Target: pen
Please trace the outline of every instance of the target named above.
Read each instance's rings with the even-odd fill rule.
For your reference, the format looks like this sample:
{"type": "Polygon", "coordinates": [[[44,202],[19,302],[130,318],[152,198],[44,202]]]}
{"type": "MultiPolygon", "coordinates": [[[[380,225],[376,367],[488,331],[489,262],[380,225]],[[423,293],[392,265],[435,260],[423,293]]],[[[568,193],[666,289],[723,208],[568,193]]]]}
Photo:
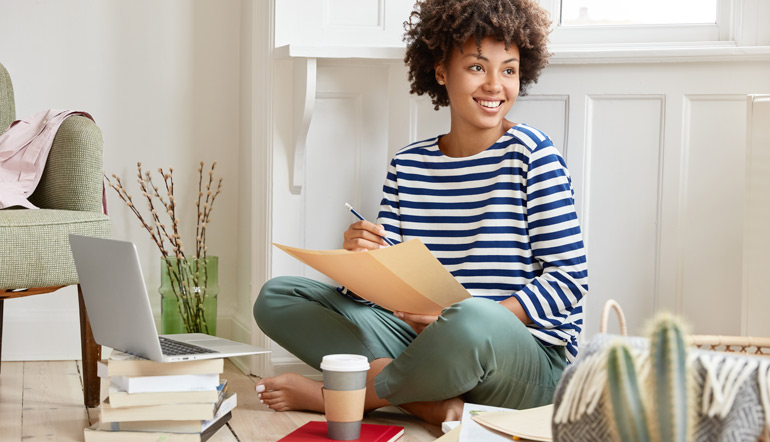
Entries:
{"type": "MultiPolygon", "coordinates": [[[[355,216],[359,219],[365,222],[365,218],[358,213],[350,204],[346,203],[345,202],[345,207],[355,216]]],[[[383,239],[387,244],[392,246],[395,245],[393,242],[386,237],[382,236],[383,239]]]]}

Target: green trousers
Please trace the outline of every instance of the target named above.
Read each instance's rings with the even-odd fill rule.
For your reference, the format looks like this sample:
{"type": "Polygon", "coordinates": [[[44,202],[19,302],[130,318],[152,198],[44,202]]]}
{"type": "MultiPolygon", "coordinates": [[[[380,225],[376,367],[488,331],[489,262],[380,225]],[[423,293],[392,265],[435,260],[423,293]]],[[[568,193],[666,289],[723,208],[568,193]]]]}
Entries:
{"type": "Polygon", "coordinates": [[[385,309],[363,305],[340,294],[330,285],[304,278],[292,277],[279,277],[266,282],[253,308],[254,317],[261,330],[278,344],[317,370],[324,355],[342,353],[365,355],[370,361],[380,358],[393,359],[375,379],[375,388],[378,396],[396,405],[411,402],[440,400],[460,396],[467,402],[512,408],[528,408],[551,403],[556,385],[566,364],[564,347],[547,347],[531,335],[524,324],[511,312],[496,302],[482,298],[470,298],[445,309],[437,320],[418,335],[405,323],[385,309]]]}

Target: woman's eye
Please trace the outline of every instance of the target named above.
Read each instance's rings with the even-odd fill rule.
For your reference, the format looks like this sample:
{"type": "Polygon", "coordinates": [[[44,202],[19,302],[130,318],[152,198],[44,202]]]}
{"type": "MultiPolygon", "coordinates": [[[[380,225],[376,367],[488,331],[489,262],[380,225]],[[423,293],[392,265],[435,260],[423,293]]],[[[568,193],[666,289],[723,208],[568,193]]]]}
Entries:
{"type": "Polygon", "coordinates": [[[516,71],[514,70],[516,69],[510,68],[503,71],[508,75],[515,75],[516,71]]]}
{"type": "Polygon", "coordinates": [[[470,68],[470,70],[474,71],[479,72],[483,71],[483,68],[479,65],[472,65],[470,68]]]}

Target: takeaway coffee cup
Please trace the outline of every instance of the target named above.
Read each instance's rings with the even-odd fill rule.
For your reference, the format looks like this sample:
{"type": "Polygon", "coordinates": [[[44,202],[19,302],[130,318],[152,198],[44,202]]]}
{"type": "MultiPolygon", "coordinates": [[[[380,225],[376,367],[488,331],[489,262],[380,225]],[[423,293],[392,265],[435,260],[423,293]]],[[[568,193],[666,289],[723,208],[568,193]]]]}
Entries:
{"type": "Polygon", "coordinates": [[[324,385],[323,389],[325,414],[327,420],[328,438],[335,440],[354,440],[360,438],[361,421],[363,416],[366,385],[366,377],[369,367],[368,359],[364,356],[348,354],[334,354],[324,356],[320,367],[323,372],[324,385]]]}

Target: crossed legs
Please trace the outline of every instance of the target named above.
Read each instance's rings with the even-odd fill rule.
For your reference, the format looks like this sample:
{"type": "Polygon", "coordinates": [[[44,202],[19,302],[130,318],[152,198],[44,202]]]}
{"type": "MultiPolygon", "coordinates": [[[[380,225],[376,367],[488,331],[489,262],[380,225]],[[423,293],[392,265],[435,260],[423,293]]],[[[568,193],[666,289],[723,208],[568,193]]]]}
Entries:
{"type": "MultiPolygon", "coordinates": [[[[517,318],[497,303],[483,299],[469,299],[446,309],[440,318],[418,336],[404,323],[384,309],[363,305],[340,295],[332,286],[301,278],[284,277],[271,280],[264,286],[254,307],[255,319],[262,330],[280,345],[317,370],[324,354],[349,353],[366,355],[372,366],[368,374],[365,410],[369,411],[390,404],[397,405],[431,423],[459,419],[464,399],[477,403],[522,408],[549,403],[563,366],[563,352],[551,351],[535,340],[517,318]]],[[[293,373],[288,373],[259,381],[257,388],[261,401],[276,411],[305,410],[323,412],[322,383],[293,373]]]]}

